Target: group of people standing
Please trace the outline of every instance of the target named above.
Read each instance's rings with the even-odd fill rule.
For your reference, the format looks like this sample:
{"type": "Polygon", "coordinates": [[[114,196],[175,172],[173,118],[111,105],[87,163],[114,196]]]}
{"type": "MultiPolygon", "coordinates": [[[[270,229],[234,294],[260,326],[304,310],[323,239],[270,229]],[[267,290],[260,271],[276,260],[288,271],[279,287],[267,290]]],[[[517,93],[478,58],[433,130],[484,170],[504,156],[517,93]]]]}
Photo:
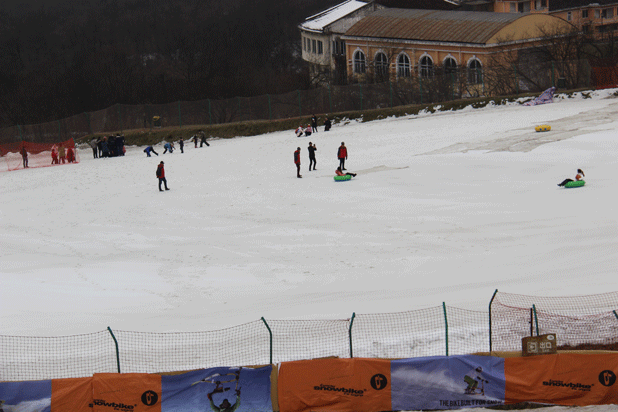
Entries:
{"type": "MultiPolygon", "coordinates": [[[[75,153],[74,148],[69,146],[65,148],[62,143],[58,145],[54,144],[51,149],[51,155],[52,159],[51,164],[57,164],[74,163],[77,161],[75,153]]],[[[21,154],[22,158],[23,168],[29,168],[29,154],[24,144],[22,146],[19,153],[21,154]]]]}
{"type": "Polygon", "coordinates": [[[114,135],[93,138],[89,143],[93,151],[93,157],[96,158],[123,156],[125,155],[125,146],[124,148],[125,136],[118,133],[114,137],[114,135]]]}
{"type": "MultiPolygon", "coordinates": [[[[314,114],[311,118],[311,122],[304,128],[301,124],[295,131],[296,137],[309,136],[313,133],[318,133],[318,119],[314,114]]],[[[327,116],[324,122],[324,131],[329,131],[332,125],[331,121],[327,116]]]]}
{"type": "MultiPolygon", "coordinates": [[[[337,157],[339,161],[339,166],[337,169],[336,174],[342,173],[342,171],[345,171],[345,162],[348,157],[348,151],[346,146],[344,142],[342,142],[337,151],[337,157]]],[[[317,150],[316,143],[309,142],[308,150],[309,156],[309,171],[314,170],[315,172],[317,163],[315,153],[317,150]]],[[[302,175],[300,173],[301,162],[300,155],[301,149],[299,146],[294,153],[294,162],[296,166],[297,170],[297,178],[302,178],[302,175]]],[[[356,176],[356,174],[348,173],[352,176],[356,176]]]]}

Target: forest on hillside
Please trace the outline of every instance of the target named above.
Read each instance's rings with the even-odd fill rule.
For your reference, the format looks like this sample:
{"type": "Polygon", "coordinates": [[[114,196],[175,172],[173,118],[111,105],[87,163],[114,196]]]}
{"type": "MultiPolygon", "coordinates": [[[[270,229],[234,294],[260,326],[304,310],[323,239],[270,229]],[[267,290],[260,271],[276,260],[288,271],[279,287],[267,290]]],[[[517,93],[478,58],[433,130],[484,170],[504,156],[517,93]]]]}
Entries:
{"type": "Polygon", "coordinates": [[[307,17],[338,3],[331,0],[95,0],[27,0],[19,2],[0,0],[0,128],[21,124],[36,124],[108,107],[117,104],[150,104],[280,93],[309,87],[308,78],[301,60],[298,24],[307,17]]]}

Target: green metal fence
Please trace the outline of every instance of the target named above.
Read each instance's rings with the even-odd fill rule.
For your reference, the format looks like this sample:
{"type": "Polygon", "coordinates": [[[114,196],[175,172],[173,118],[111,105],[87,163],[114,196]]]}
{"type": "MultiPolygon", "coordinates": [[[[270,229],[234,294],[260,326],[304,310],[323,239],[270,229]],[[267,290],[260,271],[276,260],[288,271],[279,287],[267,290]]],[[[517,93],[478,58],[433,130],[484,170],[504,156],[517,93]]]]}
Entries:
{"type": "Polygon", "coordinates": [[[330,320],[259,320],[225,329],[199,332],[155,333],[111,330],[81,335],[53,337],[33,337],[0,335],[0,381],[17,381],[90,376],[102,372],[147,373],[182,371],[219,366],[263,365],[296,360],[330,357],[348,358],[353,357],[385,359],[456,355],[495,351],[520,351],[522,337],[556,332],[559,347],[580,348],[618,347],[618,292],[578,297],[535,297],[495,292],[487,312],[466,310],[445,305],[406,312],[375,314],[351,314],[350,319],[330,320]]]}

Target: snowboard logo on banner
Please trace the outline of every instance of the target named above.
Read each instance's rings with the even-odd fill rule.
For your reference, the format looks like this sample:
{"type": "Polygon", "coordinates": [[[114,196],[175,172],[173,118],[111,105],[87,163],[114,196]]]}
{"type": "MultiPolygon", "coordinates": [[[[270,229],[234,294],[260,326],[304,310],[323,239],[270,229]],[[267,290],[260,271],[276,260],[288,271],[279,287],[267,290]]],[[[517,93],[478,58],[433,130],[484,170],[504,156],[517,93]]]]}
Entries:
{"type": "Polygon", "coordinates": [[[616,381],[616,376],[614,372],[610,370],[603,370],[599,375],[599,382],[604,386],[608,387],[614,385],[616,381]]]}
{"type": "Polygon", "coordinates": [[[373,376],[372,375],[370,382],[372,388],[376,390],[381,390],[387,387],[388,382],[386,376],[382,374],[377,374],[373,376]]]}
{"type": "Polygon", "coordinates": [[[158,399],[158,397],[157,393],[151,390],[148,390],[142,394],[141,399],[142,403],[147,406],[151,406],[157,403],[158,399]]]}

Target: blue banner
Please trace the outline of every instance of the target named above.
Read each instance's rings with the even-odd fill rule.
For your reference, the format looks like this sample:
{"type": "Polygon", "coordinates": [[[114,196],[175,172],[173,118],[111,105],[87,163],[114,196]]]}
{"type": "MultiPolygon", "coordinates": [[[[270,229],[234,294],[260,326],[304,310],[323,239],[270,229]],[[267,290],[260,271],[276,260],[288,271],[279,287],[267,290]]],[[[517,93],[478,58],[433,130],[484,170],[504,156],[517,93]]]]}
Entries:
{"type": "Polygon", "coordinates": [[[271,391],[271,379],[272,365],[260,368],[213,368],[190,372],[178,375],[162,375],[162,397],[161,408],[162,412],[191,412],[212,410],[216,412],[220,411],[233,412],[272,412],[271,391]]]}
{"type": "Polygon", "coordinates": [[[51,412],[51,380],[45,380],[43,381],[9,382],[0,383],[0,411],[38,412],[51,412]]]}
{"type": "Polygon", "coordinates": [[[391,361],[391,386],[392,406],[393,410],[417,410],[458,409],[472,407],[486,407],[504,404],[505,390],[504,359],[495,357],[466,355],[466,356],[431,357],[397,360],[391,361]]]}

